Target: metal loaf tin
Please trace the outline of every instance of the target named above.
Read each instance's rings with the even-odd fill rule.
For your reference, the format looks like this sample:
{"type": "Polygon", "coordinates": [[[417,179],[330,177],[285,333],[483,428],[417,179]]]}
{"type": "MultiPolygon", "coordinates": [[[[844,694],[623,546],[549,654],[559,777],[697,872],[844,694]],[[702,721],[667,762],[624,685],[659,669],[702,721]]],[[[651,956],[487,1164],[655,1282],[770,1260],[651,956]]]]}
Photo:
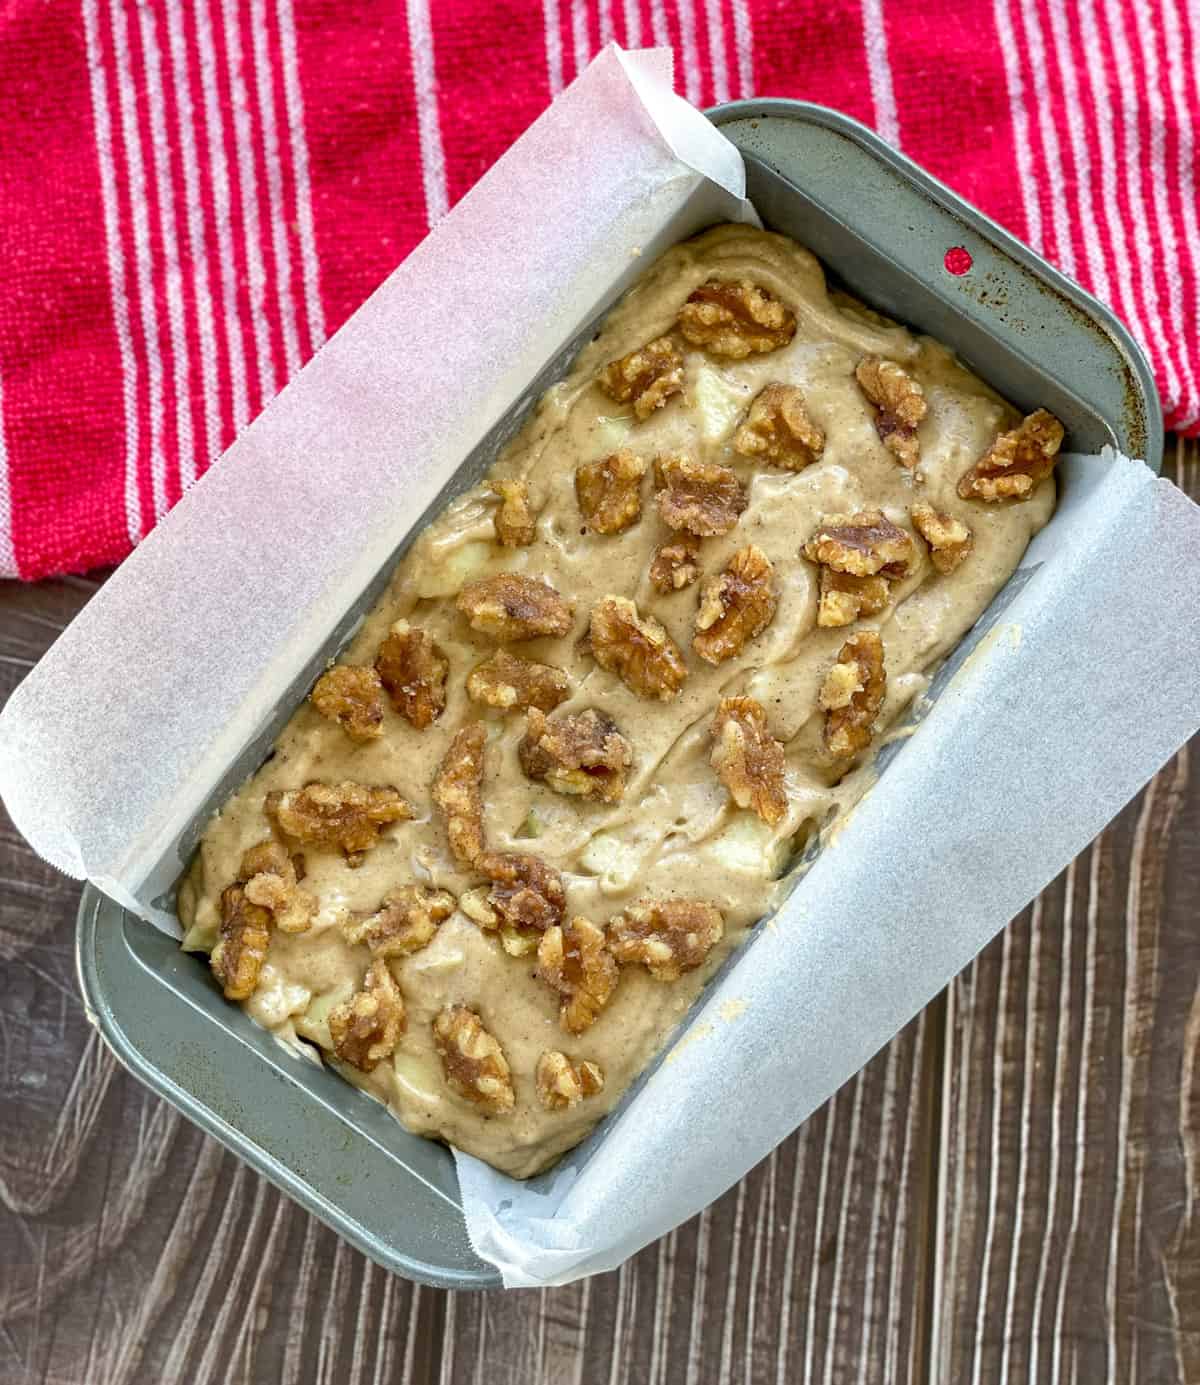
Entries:
{"type": "MultiPolygon", "coordinates": [[[[1148,365],[1128,333],[1104,307],[861,125],[825,107],[768,99],[720,106],[710,117],[746,156],[749,195],[765,224],[811,247],[839,283],[868,304],[953,346],[976,372],[1021,407],[1048,406],[1065,422],[1071,449],[1095,453],[1108,443],[1159,468],[1162,444],[1160,411],[1148,365]],[[942,266],[946,249],[962,245],[974,260],[969,274],[955,278],[942,266]]],[[[80,981],[89,1015],[117,1056],[139,1078],[378,1263],[413,1280],[450,1289],[497,1286],[498,1273],[473,1254],[462,1217],[453,1159],[445,1147],[407,1133],[388,1113],[329,1070],[299,1061],[220,996],[202,959],[184,954],[171,940],[88,886],[79,910],[77,952],[80,981]]],[[[546,385],[561,372],[585,336],[561,353],[461,469],[459,487],[473,483],[546,385]]],[[[223,780],[221,797],[258,763],[243,756],[223,780]]],[[[345,626],[374,601],[378,588],[371,587],[345,626]]],[[[291,708],[263,733],[269,741],[291,708]]],[[[307,684],[307,669],[297,681],[296,701],[307,684]]],[[[260,760],[266,741],[250,749],[260,760]]],[[[196,819],[194,841],[208,812],[196,819]]]]}

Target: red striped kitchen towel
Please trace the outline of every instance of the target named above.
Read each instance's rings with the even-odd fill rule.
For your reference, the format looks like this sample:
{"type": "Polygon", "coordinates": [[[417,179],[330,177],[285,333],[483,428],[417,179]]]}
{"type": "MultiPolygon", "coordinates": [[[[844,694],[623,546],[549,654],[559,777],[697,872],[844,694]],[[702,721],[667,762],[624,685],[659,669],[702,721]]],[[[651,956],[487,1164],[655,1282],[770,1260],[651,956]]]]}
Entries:
{"type": "Polygon", "coordinates": [[[868,123],[1113,305],[1151,354],[1170,427],[1200,431],[1200,254],[1193,127],[1200,116],[1200,14],[1190,0],[544,0],[502,4],[462,0],[7,0],[0,4],[0,573],[30,578],[119,561],[322,342],[604,43],[673,46],[680,90],[698,106],[751,95],[801,96],[838,107],[868,123]]]}

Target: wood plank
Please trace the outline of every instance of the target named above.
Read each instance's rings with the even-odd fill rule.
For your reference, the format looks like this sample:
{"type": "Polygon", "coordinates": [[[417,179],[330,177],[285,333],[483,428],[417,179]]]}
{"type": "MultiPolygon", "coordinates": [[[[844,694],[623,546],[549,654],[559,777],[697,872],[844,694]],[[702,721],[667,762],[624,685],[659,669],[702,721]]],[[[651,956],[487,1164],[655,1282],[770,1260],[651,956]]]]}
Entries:
{"type": "MultiPolygon", "coordinates": [[[[935,1353],[939,1378],[960,1381],[1147,1381],[1157,1385],[1200,1380],[1200,1063],[1200,787],[1195,744],[1183,750],[1074,864],[950,988],[936,1276],[935,1353]]],[[[1200,496],[1200,446],[1174,444],[1165,472],[1193,496],[1200,496]]]]}
{"type": "Polygon", "coordinates": [[[920,1378],[930,1162],[932,1066],[936,1061],[937,1013],[926,1012],[741,1183],[692,1221],[637,1255],[619,1270],[564,1289],[451,1296],[442,1360],[442,1385],[525,1385],[543,1381],[566,1385],[766,1385],[840,1385],[844,1382],[897,1382],[920,1378]]]}

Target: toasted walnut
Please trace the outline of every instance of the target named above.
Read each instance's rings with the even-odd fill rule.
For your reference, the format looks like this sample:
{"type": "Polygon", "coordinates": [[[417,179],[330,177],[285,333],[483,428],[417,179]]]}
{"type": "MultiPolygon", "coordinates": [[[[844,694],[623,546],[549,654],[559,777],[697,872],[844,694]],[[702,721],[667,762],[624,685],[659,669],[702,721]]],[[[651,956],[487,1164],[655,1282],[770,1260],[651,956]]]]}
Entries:
{"type": "Polygon", "coordinates": [[[786,813],[788,800],[784,782],[785,761],[783,744],[772,737],[767,729],[765,709],[751,697],[723,698],[716,709],[711,728],[714,745],[711,757],[712,766],[739,808],[752,810],[767,824],[776,825],[786,813]]]}
{"type": "Polygon", "coordinates": [[[823,452],[825,441],[824,432],[809,418],[803,394],[797,387],[775,382],[767,385],[753,401],[745,419],[734,435],[733,446],[738,453],[749,458],[760,459],[790,471],[800,471],[817,460],[823,452]]]}
{"type": "Polygon", "coordinates": [[[547,581],[504,572],[468,584],[459,594],[456,601],[457,609],[467,617],[472,628],[501,641],[518,641],[544,636],[564,636],[571,627],[571,608],[547,581]]]}
{"type": "Polygon", "coordinates": [[[575,474],[575,489],[579,508],[587,528],[598,534],[615,534],[628,528],[639,519],[641,512],[641,484],[646,468],[645,462],[629,450],[622,449],[608,457],[579,466],[575,474]]]}
{"type": "Polygon", "coordinates": [[[915,557],[916,549],[911,534],[893,523],[879,510],[868,510],[849,515],[828,516],[804,546],[804,557],[840,572],[858,576],[868,576],[881,573],[887,577],[902,577],[907,574],[915,557]]]}
{"type": "Polygon", "coordinates": [[[714,462],[698,462],[684,454],[672,454],[656,459],[657,501],[661,518],[672,529],[686,531],[699,537],[721,535],[730,531],[736,524],[748,501],[734,471],[714,462]]]}
{"type": "Polygon", "coordinates": [[[590,618],[589,636],[592,653],[600,666],[619,677],[638,696],[668,701],[677,694],[688,674],[682,653],[665,628],[653,617],[640,615],[635,604],[628,599],[609,595],[596,604],[590,618]]]}
{"type": "Polygon", "coordinates": [[[875,356],[868,356],[861,360],[856,369],[857,380],[867,398],[876,408],[876,429],[883,444],[907,469],[915,467],[919,459],[919,445],[915,430],[928,410],[921,385],[898,364],[875,356]]]}
{"type": "Polygon", "coordinates": [[[876,631],[862,631],[850,637],[842,646],[837,661],[827,673],[819,695],[819,704],[825,711],[824,743],[830,754],[840,758],[856,755],[870,744],[876,719],[883,704],[886,687],[882,640],[876,631]]]}
{"type": "Polygon", "coordinates": [[[484,1027],[477,1012],[461,1004],[444,1007],[433,1020],[434,1041],[448,1085],[461,1096],[485,1109],[489,1114],[500,1115],[510,1112],[516,1104],[510,1069],[500,1044],[484,1027]]]}
{"type": "Polygon", "coordinates": [[[1013,430],[1000,434],[990,448],[964,475],[958,483],[958,495],[964,499],[977,499],[990,502],[1008,499],[1024,499],[1031,495],[1038,484],[1052,473],[1064,435],[1064,428],[1060,421],[1046,410],[1040,409],[1027,417],[1013,430]]]}
{"type": "Polygon", "coordinates": [[[930,546],[930,558],[935,568],[943,574],[951,572],[961,564],[973,547],[973,534],[965,523],[937,510],[925,503],[919,503],[912,506],[911,515],[914,526],[930,546]]]}
{"type": "Polygon", "coordinates": [[[549,719],[536,708],[529,711],[525,735],[518,747],[519,761],[529,779],[540,780],[560,794],[599,798],[605,802],[617,802],[623,794],[627,771],[632,762],[632,747],[609,716],[590,708],[580,713],[549,719]]]}
{"type": "Polygon", "coordinates": [[[660,337],[610,363],[599,375],[599,385],[616,402],[633,404],[637,419],[644,420],[682,389],[683,363],[677,348],[669,337],[660,337]]]}
{"type": "Polygon", "coordinates": [[[320,714],[337,723],[351,740],[361,743],[381,737],[383,728],[383,698],[380,678],[374,668],[338,664],[327,670],[317,681],[310,695],[310,701],[320,714]]]}
{"type": "Polygon", "coordinates": [[[706,900],[645,900],[627,908],[623,914],[610,921],[608,933],[610,949],[620,964],[644,964],[653,978],[665,982],[677,980],[683,973],[701,966],[711,950],[723,937],[723,919],[720,911],[706,900]]]}
{"type": "Polygon", "coordinates": [[[318,908],[317,898],[298,884],[304,873],[304,861],[301,855],[290,856],[282,844],[268,838],[247,850],[241,860],[238,879],[245,887],[245,896],[249,903],[270,910],[275,926],[285,933],[301,933],[309,928],[318,908]]]}
{"type": "Polygon", "coordinates": [[[536,536],[536,517],[531,505],[526,484],[518,479],[491,480],[490,489],[501,501],[492,519],[497,540],[503,547],[523,547],[533,543],[536,536]]]}
{"type": "Polygon", "coordinates": [[[502,946],[509,955],[520,957],[535,951],[542,933],[534,928],[523,928],[508,922],[490,902],[490,886],[482,886],[465,892],[459,898],[458,905],[461,911],[484,931],[497,933],[502,946]]]}
{"type": "Polygon", "coordinates": [[[370,1072],[384,1059],[391,1055],[406,1027],[406,1015],[403,997],[386,961],[379,957],[367,970],[362,989],[347,1002],[337,1006],[329,1013],[328,1024],[335,1054],[341,1060],[364,1072],[370,1072]]]}
{"type": "Polygon", "coordinates": [[[218,940],[210,956],[210,967],[228,1000],[245,1000],[254,994],[268,950],[272,920],[271,911],[248,901],[243,884],[233,884],[223,890],[220,899],[221,915],[218,940]]]}
{"type": "Polygon", "coordinates": [[[445,817],[448,838],[454,858],[465,864],[473,864],[483,851],[482,800],[481,790],[487,733],[482,722],[473,722],[456,732],[443,758],[432,784],[432,799],[445,817]]]}
{"type": "Polygon", "coordinates": [[[524,659],[503,650],[499,650],[470,672],[466,685],[468,695],[474,701],[502,709],[525,709],[535,707],[542,711],[550,711],[570,695],[570,680],[562,670],[552,666],[524,659]]]}
{"type": "Polygon", "coordinates": [[[702,589],[693,642],[694,651],[708,663],[716,665],[740,653],[745,645],[764,630],[774,616],[777,601],[772,585],[773,567],[765,554],[752,544],[737,551],[721,574],[707,582],[702,589]]]}
{"type": "Polygon", "coordinates": [[[817,617],[817,626],[825,628],[845,626],[862,617],[875,614],[884,609],[890,598],[890,583],[887,577],[879,574],[870,576],[855,576],[822,566],[820,570],[820,587],[817,617]]]}
{"type": "Polygon", "coordinates": [[[597,1063],[585,1060],[575,1065],[560,1051],[546,1051],[540,1056],[535,1072],[535,1087],[542,1106],[549,1110],[561,1110],[573,1107],[585,1098],[601,1091],[604,1085],[604,1073],[597,1063]]]}
{"type": "MultiPolygon", "coordinates": [[[[488,853],[478,858],[477,867],[492,883],[485,901],[497,917],[501,931],[507,930],[528,941],[562,920],[565,901],[565,892],[560,872],[536,856],[520,853],[488,853]]],[[[483,927],[492,926],[477,918],[483,927]]]]}
{"type": "Polygon", "coordinates": [[[565,927],[555,926],[545,932],[539,944],[537,975],[560,994],[560,1023],[567,1032],[577,1035],[590,1027],[612,996],[619,978],[617,963],[607,949],[604,932],[586,919],[577,917],[565,927]]]}
{"type": "Polygon", "coordinates": [[[351,865],[360,865],[363,853],[375,846],[382,827],[413,818],[413,810],[394,787],[365,785],[347,781],[339,784],[311,783],[299,790],[275,791],[267,795],[264,809],[282,833],[310,845],[342,849],[351,865]]]}
{"type": "Polygon", "coordinates": [[[684,589],[698,579],[701,571],[698,560],[698,544],[692,536],[685,534],[669,543],[661,545],[656,552],[650,566],[649,577],[652,584],[658,591],[665,594],[684,589]]]}
{"type": "Polygon", "coordinates": [[[355,945],[365,943],[375,957],[405,956],[418,951],[432,940],[440,924],[455,911],[455,899],[449,892],[418,884],[406,884],[387,893],[376,911],[368,915],[354,915],[342,922],[341,931],[347,942],[355,945]]]}
{"type": "Polygon", "coordinates": [[[796,333],[795,315],[765,290],[748,280],[728,281],[711,279],[691,294],[681,310],[678,321],[680,330],[687,341],[715,355],[741,359],[753,353],[769,352],[788,344],[796,333]]]}
{"type": "Polygon", "coordinates": [[[394,708],[417,729],[424,729],[441,714],[446,702],[446,683],[449,665],[441,649],[427,632],[411,626],[403,619],[394,624],[379,648],[375,664],[376,671],[389,694],[394,708]]]}

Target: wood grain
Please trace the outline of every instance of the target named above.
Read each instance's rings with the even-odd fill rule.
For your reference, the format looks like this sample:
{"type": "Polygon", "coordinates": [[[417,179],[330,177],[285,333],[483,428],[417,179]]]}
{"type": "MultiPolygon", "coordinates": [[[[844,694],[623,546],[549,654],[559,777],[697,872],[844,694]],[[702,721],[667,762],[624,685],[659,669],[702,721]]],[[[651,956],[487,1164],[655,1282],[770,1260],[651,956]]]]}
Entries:
{"type": "MultiPolygon", "coordinates": [[[[458,1385],[870,1385],[938,1381],[1200,1381],[1200,942],[1200,784],[1195,747],[1181,753],[1074,864],[912,1025],[734,1190],[616,1272],[553,1291],[456,1295],[421,1289],[382,1273],[224,1152],[119,1069],[85,1021],[74,984],[73,926],[78,887],[44,866],[0,818],[0,1358],[0,1385],[128,1385],[142,1381],[458,1385]]],[[[0,698],[10,690],[97,585],[82,578],[25,588],[0,584],[0,698]]],[[[1177,446],[1166,469],[1192,496],[1200,496],[1200,448],[1177,446]]]]}

